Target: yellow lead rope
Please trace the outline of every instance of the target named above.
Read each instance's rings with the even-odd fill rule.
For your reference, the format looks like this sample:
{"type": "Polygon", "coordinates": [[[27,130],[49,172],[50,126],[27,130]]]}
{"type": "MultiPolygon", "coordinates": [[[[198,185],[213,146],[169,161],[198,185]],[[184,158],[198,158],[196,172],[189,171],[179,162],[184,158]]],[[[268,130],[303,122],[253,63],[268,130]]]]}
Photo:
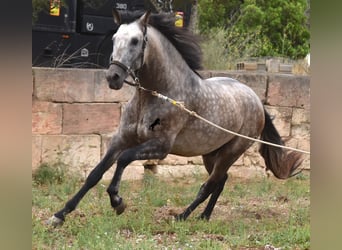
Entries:
{"type": "Polygon", "coordinates": [[[219,129],[223,131],[252,141],[261,143],[281,148],[299,152],[302,153],[311,155],[309,151],[307,151],[290,147],[282,145],[272,143],[255,138],[249,137],[235,132],[224,128],[208,120],[197,114],[197,113],[186,108],[182,102],[179,102],[159,93],[155,91],[152,91],[148,90],[141,86],[138,86],[138,88],[151,92],[152,95],[169,102],[174,105],[190,114],[190,115],[195,117],[219,129]]]}

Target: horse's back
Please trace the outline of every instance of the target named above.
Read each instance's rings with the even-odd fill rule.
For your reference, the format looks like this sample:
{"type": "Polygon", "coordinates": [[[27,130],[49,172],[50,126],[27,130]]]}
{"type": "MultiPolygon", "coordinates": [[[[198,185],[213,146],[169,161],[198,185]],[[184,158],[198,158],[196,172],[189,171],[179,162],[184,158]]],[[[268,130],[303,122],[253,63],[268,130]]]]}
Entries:
{"type": "Polygon", "coordinates": [[[234,107],[230,108],[230,112],[235,113],[236,116],[243,118],[243,122],[241,130],[249,130],[245,132],[249,132],[253,133],[252,130],[258,130],[263,127],[264,121],[264,108],[262,103],[260,99],[253,89],[235,79],[227,77],[215,77],[204,80],[204,84],[211,89],[216,92],[221,92],[226,99],[226,105],[234,107]]]}
{"type": "MultiPolygon", "coordinates": [[[[224,128],[232,131],[241,133],[245,135],[254,137],[259,135],[263,127],[264,121],[264,115],[263,106],[259,98],[253,90],[246,85],[232,78],[220,77],[204,79],[194,93],[192,97],[192,106],[195,112],[209,121],[214,123],[224,128]]],[[[208,153],[230,141],[234,136],[196,118],[191,118],[187,123],[177,137],[175,143],[173,152],[177,154],[182,153],[188,156],[192,155],[208,153]],[[196,145],[194,148],[192,145],[196,145]]]]}
{"type": "Polygon", "coordinates": [[[221,87],[227,91],[231,93],[239,93],[239,95],[248,95],[252,98],[249,100],[254,100],[259,101],[259,99],[256,94],[250,87],[243,83],[242,83],[236,79],[228,77],[212,77],[203,80],[204,85],[207,85],[216,88],[221,87]]]}
{"type": "Polygon", "coordinates": [[[212,77],[202,81],[202,86],[203,92],[210,92],[214,93],[224,100],[225,100],[228,105],[233,105],[241,112],[241,115],[248,115],[248,110],[252,108],[254,111],[251,112],[259,111],[263,111],[263,105],[260,99],[254,91],[250,87],[243,83],[242,83],[235,79],[227,77],[212,77]],[[239,110],[240,108],[245,109],[247,108],[246,113],[241,110],[239,110]]]}

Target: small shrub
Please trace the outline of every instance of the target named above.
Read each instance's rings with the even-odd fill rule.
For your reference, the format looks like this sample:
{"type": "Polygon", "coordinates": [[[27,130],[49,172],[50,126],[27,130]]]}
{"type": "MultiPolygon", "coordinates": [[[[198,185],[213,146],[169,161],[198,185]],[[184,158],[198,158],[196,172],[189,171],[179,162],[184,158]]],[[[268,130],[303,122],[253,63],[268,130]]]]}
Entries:
{"type": "Polygon", "coordinates": [[[66,177],[66,170],[64,165],[60,164],[50,164],[44,163],[39,166],[39,167],[33,174],[33,181],[38,185],[55,184],[59,184],[63,182],[66,177]]]}
{"type": "Polygon", "coordinates": [[[228,52],[225,47],[226,41],[226,30],[219,28],[210,30],[205,36],[205,39],[203,39],[202,47],[203,55],[203,64],[206,69],[226,70],[228,66],[228,52]]]}
{"type": "Polygon", "coordinates": [[[227,28],[212,28],[202,36],[204,37],[201,47],[203,52],[203,64],[205,69],[220,70],[229,70],[236,69],[236,65],[238,62],[247,60],[256,56],[258,51],[262,46],[266,46],[268,43],[260,38],[260,28],[257,28],[244,33],[239,33],[235,26],[227,28]]]}

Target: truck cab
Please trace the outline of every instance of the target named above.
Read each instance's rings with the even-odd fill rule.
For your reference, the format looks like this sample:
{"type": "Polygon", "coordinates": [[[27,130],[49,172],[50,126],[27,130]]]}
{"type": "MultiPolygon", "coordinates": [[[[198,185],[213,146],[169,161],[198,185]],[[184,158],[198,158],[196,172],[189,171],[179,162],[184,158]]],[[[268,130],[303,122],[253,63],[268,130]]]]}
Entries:
{"type": "Polygon", "coordinates": [[[118,28],[113,20],[112,13],[112,9],[115,8],[120,11],[139,11],[152,10],[152,12],[158,12],[162,11],[173,12],[183,20],[178,20],[178,24],[187,26],[189,22],[192,1],[130,0],[51,0],[37,12],[32,24],[32,66],[39,67],[60,67],[83,68],[107,68],[109,63],[109,57],[112,50],[112,43],[111,38],[118,28]]]}

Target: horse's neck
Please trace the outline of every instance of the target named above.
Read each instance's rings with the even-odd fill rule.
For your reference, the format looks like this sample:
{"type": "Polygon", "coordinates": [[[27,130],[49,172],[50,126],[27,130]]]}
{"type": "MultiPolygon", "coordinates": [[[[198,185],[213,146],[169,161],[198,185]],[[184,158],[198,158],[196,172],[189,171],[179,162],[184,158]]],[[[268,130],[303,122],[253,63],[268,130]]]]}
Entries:
{"type": "Polygon", "coordinates": [[[157,31],[153,29],[147,31],[149,35],[148,40],[148,44],[145,52],[145,65],[141,73],[142,77],[141,82],[144,87],[153,90],[168,92],[173,89],[177,89],[177,91],[181,91],[187,87],[186,84],[192,84],[186,79],[198,79],[199,77],[193,72],[179,53],[172,44],[157,31]]]}

